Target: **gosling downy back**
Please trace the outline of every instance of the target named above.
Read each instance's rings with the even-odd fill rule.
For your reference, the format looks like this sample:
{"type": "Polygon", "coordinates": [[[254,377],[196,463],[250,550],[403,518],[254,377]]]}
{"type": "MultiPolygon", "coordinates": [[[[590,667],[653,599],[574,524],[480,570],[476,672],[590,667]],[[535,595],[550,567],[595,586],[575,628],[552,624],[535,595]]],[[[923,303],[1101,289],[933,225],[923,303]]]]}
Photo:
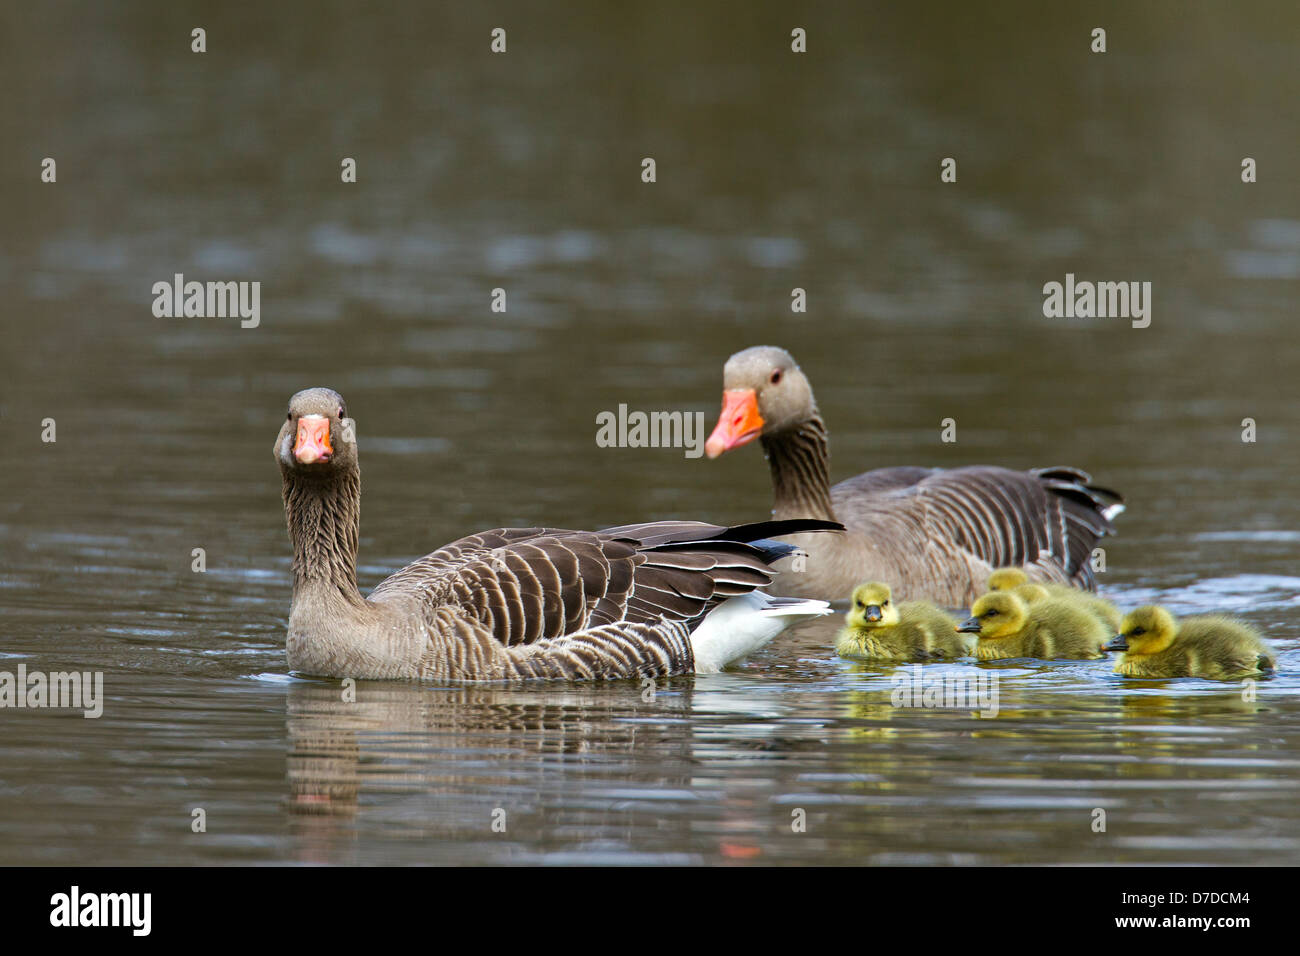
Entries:
{"type": "Polygon", "coordinates": [[[1070,585],[1030,578],[1021,567],[1004,567],[996,570],[988,577],[989,592],[1004,590],[1013,591],[1028,603],[1032,604],[1046,597],[1073,602],[1099,619],[1109,632],[1113,633],[1118,629],[1122,615],[1114,604],[1097,594],[1070,585]]]}

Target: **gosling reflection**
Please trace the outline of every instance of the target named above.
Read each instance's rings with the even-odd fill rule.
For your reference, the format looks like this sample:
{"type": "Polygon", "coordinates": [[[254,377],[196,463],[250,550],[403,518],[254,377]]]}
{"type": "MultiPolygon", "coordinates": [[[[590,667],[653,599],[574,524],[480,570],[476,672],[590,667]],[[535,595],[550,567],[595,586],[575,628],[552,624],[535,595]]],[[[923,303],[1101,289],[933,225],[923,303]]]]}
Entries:
{"type": "Polygon", "coordinates": [[[1208,730],[1213,728],[1212,720],[1216,717],[1254,714],[1269,708],[1258,700],[1254,688],[1247,683],[1235,690],[1181,695],[1172,695],[1152,692],[1166,689],[1170,682],[1163,680],[1138,680],[1130,679],[1125,682],[1125,690],[1140,691],[1125,693],[1122,698],[1122,712],[1125,719],[1180,724],[1200,724],[1204,722],[1208,730]]]}

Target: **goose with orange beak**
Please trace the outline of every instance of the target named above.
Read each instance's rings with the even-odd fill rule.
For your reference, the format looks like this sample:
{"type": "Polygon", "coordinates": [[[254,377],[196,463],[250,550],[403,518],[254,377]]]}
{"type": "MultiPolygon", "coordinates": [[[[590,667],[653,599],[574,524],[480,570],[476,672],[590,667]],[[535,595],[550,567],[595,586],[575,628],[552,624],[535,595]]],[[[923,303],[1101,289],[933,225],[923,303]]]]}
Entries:
{"type": "Polygon", "coordinates": [[[790,537],[808,556],[798,564],[787,564],[775,587],[783,594],[842,600],[863,580],[890,581],[898,600],[929,600],[948,607],[968,607],[983,592],[990,572],[1002,566],[1023,567],[1029,579],[1094,590],[1095,582],[1090,557],[1100,538],[1115,531],[1110,520],[1124,509],[1119,494],[1092,484],[1089,474],[1069,466],[1020,471],[985,464],[954,469],[895,467],[866,472],[832,487],[829,478],[828,435],[808,379],[788,351],[760,345],[732,355],[725,365],[721,414],[704,448],[710,460],[758,439],[768,460],[774,492],[773,518],[841,521],[846,532],[790,537]]]}
{"type": "Polygon", "coordinates": [[[757,393],[753,388],[724,391],[723,403],[718,422],[705,445],[706,455],[712,460],[725,452],[754,440],[761,435],[765,422],[758,409],[757,393]]]}
{"type": "Polygon", "coordinates": [[[329,419],[321,415],[304,415],[299,420],[293,452],[294,457],[299,464],[310,465],[318,462],[325,463],[330,461],[334,453],[330,433],[331,424],[329,419]]]}
{"type": "Polygon", "coordinates": [[[773,597],[763,590],[775,576],[770,565],[795,549],[772,538],[780,533],[840,530],[829,522],[763,522],[729,527],[694,521],[653,521],[595,531],[548,528],[496,528],[463,537],[404,566],[363,597],[356,576],[361,491],[357,441],[341,395],[329,388],[308,388],[292,396],[272,449],[280,471],[286,523],[293,548],[293,592],[285,638],[290,670],[311,676],[387,680],[476,681],[638,679],[716,672],[745,659],[795,622],[831,613],[826,602],[773,597]]]}

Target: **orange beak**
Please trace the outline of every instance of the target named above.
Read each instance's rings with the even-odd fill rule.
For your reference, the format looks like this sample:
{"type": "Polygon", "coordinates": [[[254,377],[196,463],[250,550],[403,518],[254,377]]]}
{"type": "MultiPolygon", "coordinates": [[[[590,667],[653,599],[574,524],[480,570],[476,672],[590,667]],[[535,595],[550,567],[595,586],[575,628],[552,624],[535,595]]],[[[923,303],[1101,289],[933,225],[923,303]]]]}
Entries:
{"type": "Polygon", "coordinates": [[[296,441],[293,452],[296,460],[303,464],[311,464],[317,462],[329,462],[333,452],[330,439],[330,419],[318,416],[303,416],[299,421],[296,441]]]}
{"type": "Polygon", "coordinates": [[[752,389],[736,389],[724,391],[720,416],[717,425],[706,443],[705,451],[710,460],[727,451],[745,444],[760,436],[765,423],[758,410],[756,392],[752,389]]]}

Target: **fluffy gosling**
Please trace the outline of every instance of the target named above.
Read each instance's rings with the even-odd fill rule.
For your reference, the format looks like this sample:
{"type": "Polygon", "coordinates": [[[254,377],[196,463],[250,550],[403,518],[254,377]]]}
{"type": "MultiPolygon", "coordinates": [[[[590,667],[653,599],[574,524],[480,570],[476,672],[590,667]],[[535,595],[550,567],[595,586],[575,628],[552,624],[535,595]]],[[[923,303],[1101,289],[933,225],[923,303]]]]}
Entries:
{"type": "Polygon", "coordinates": [[[1008,590],[1014,593],[1029,606],[1041,600],[1050,600],[1052,596],[1050,591],[1042,585],[1037,583],[1024,583],[1008,590]]]}
{"type": "Polygon", "coordinates": [[[1112,635],[1118,630],[1122,614],[1111,602],[1091,592],[1057,583],[1031,582],[1024,570],[1018,567],[1005,567],[993,571],[988,580],[989,592],[1016,591],[1024,599],[1031,602],[1035,599],[1028,595],[1032,593],[1020,589],[1042,588],[1051,598],[1073,601],[1098,618],[1112,635]]]}
{"type": "Polygon", "coordinates": [[[1021,567],[1003,567],[993,571],[988,578],[987,585],[989,592],[1008,591],[1028,583],[1029,579],[1027,574],[1021,567]]]}
{"type": "Polygon", "coordinates": [[[1122,651],[1114,666],[1115,673],[1142,678],[1198,677],[1212,680],[1235,681],[1264,675],[1275,670],[1275,658],[1256,631],[1243,623],[1218,615],[1201,615],[1178,621],[1165,607],[1144,605],[1125,616],[1116,637],[1107,645],[1107,649],[1122,651]]]}
{"type": "Polygon", "coordinates": [[[995,660],[1019,658],[1061,659],[1096,659],[1103,656],[1109,632],[1098,619],[1072,602],[1053,598],[1039,600],[1030,605],[1014,592],[998,591],[983,595],[973,605],[970,618],[958,626],[958,631],[979,635],[973,653],[979,660],[995,660]]]}
{"type": "Polygon", "coordinates": [[[839,656],[847,658],[906,661],[958,658],[971,653],[970,640],[955,630],[955,620],[938,608],[923,601],[893,603],[890,586],[880,582],[868,582],[857,587],[853,592],[852,605],[846,616],[847,626],[842,629],[837,638],[836,651],[839,656]]]}

